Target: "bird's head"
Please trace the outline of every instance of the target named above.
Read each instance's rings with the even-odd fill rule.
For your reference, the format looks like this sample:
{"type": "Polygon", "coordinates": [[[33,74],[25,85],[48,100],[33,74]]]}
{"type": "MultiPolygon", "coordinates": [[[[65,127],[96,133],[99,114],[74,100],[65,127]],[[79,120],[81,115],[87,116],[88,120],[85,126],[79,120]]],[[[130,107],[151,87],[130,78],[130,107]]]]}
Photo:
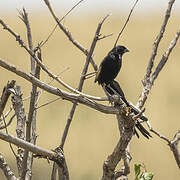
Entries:
{"type": "Polygon", "coordinates": [[[115,54],[119,55],[123,55],[125,53],[130,51],[124,46],[119,45],[115,47],[110,51],[113,52],[115,54]]]}

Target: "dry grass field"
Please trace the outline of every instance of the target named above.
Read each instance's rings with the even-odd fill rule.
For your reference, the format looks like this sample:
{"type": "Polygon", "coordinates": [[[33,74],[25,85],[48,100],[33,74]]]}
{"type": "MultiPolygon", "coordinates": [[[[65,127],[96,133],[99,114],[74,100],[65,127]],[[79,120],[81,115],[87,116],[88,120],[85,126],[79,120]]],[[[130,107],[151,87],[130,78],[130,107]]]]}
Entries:
{"type": "MultiPolygon", "coordinates": [[[[117,124],[115,116],[101,113],[82,105],[78,105],[64,149],[70,173],[71,180],[87,180],[100,179],[102,172],[102,168],[103,162],[112,151],[118,141],[119,135],[117,124]]],[[[120,83],[129,101],[136,103],[142,90],[141,80],[143,79],[152,49],[153,41],[159,31],[162,21],[162,14],[156,14],[152,16],[133,16],[122,36],[119,43],[125,45],[130,49],[130,53],[124,55],[123,63],[123,67],[117,79],[120,83]]],[[[157,79],[146,103],[146,113],[152,126],[157,130],[166,136],[171,139],[180,127],[180,123],[178,115],[180,108],[180,42],[178,42],[167,63],[157,79]]],[[[147,170],[154,173],[154,180],[176,180],[180,179],[180,173],[169,147],[164,142],[154,135],[152,139],[148,140],[141,136],[138,140],[134,135],[131,145],[131,155],[132,155],[130,179],[133,179],[134,175],[133,167],[135,163],[144,163],[147,170]]],[[[62,74],[61,78],[67,83],[76,88],[78,84],[80,75],[86,58],[77,48],[73,46],[61,31],[57,29],[53,36],[42,49],[43,59],[43,63],[47,65],[50,70],[57,74],[69,66],[69,69],[62,74]]],[[[39,109],[37,119],[37,144],[45,148],[52,149],[59,145],[62,133],[72,104],[64,100],[60,100],[52,104],[39,109]]],[[[27,72],[31,71],[29,57],[25,51],[17,43],[13,37],[12,37],[0,27],[0,57],[12,63],[27,72]]],[[[71,32],[74,38],[78,40],[84,47],[89,48],[98,23],[102,17],[97,14],[91,17],[78,18],[71,16],[66,19],[65,24],[71,32]]],[[[108,34],[113,33],[112,37],[99,41],[94,53],[94,58],[99,66],[102,59],[112,47],[118,31],[122,26],[124,21],[125,15],[112,15],[106,22],[101,30],[102,34],[108,34]]],[[[39,42],[45,39],[55,24],[49,14],[30,14],[31,26],[33,33],[34,47],[39,42]]],[[[155,64],[157,64],[162,54],[168,46],[178,28],[180,16],[173,15],[169,23],[163,40],[160,46],[155,64]]],[[[24,98],[28,96],[31,88],[31,84],[4,69],[0,68],[0,91],[2,91],[4,85],[10,80],[15,79],[17,85],[21,85],[24,98]]],[[[39,180],[50,179],[51,168],[52,163],[48,164],[46,160],[38,160],[34,159],[33,180],[39,180]]],[[[4,15],[3,20],[26,40],[26,33],[24,25],[17,17],[4,15]]],[[[88,79],[84,84],[83,92],[93,95],[104,96],[102,89],[96,84],[94,84],[94,79],[88,79]]],[[[7,143],[0,141],[1,152],[14,170],[15,164],[15,160],[7,143]]],[[[38,105],[48,102],[56,97],[44,92],[38,105]]],[[[15,120],[9,129],[9,133],[15,134],[16,120],[15,120]]],[[[41,80],[48,82],[50,80],[43,71],[41,75],[41,80]]],[[[29,101],[24,101],[27,114],[29,101]]],[[[6,179],[0,170],[0,180],[6,179]]],[[[53,85],[62,88],[57,83],[53,82],[53,85]]],[[[89,72],[93,71],[91,66],[89,72]]]]}

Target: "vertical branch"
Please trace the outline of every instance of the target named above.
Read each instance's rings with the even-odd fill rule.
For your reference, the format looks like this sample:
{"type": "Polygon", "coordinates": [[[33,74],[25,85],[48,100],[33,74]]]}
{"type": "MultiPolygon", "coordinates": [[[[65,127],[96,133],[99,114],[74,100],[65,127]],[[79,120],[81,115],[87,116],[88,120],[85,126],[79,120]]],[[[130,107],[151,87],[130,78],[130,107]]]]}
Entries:
{"type": "Polygon", "coordinates": [[[172,51],[174,47],[175,47],[180,35],[180,26],[174,38],[171,42],[167,50],[163,55],[153,74],[152,75],[151,80],[150,78],[152,85],[153,83],[157,77],[158,77],[159,73],[162,69],[166,63],[170,54],[172,51]]]}
{"type": "Polygon", "coordinates": [[[145,76],[145,80],[149,78],[151,74],[153,65],[154,65],[154,61],[156,56],[159,45],[160,42],[163,37],[163,35],[165,31],[166,26],[170,17],[172,7],[175,1],[176,0],[169,0],[168,6],[166,11],[164,19],[159,33],[158,36],[157,36],[153,46],[153,51],[151,56],[149,62],[147,69],[146,75],[145,76]]]}
{"type": "MultiPolygon", "coordinates": [[[[112,154],[108,156],[107,160],[104,162],[103,167],[103,175],[101,180],[113,180],[116,178],[114,177],[119,177],[120,175],[124,175],[123,173],[119,174],[118,172],[116,175],[115,169],[120,161],[124,156],[126,152],[127,147],[130,142],[133,135],[134,124],[135,122],[132,118],[125,115],[117,115],[118,123],[119,124],[121,137],[112,154]]],[[[127,165],[125,161],[124,165],[127,166],[127,165]]],[[[127,170],[126,175],[129,173],[127,170]]],[[[129,169],[127,167],[125,168],[129,169]]]]}
{"type": "MultiPolygon", "coordinates": [[[[22,95],[21,91],[20,86],[16,86],[15,89],[15,93],[12,97],[11,101],[17,118],[17,124],[16,129],[17,137],[23,140],[25,139],[25,128],[26,116],[24,107],[22,99],[22,95]]],[[[24,149],[18,147],[18,152],[16,157],[18,170],[19,177],[21,177],[22,173],[22,165],[23,159],[24,149]]]]}
{"type": "Polygon", "coordinates": [[[165,53],[163,54],[161,59],[154,72],[150,78],[151,79],[146,79],[144,86],[144,88],[138,101],[137,106],[137,107],[142,108],[144,105],[147,99],[149,93],[152,87],[155,80],[158,76],[160,72],[166,63],[169,57],[169,56],[174,48],[175,47],[180,35],[180,28],[179,28],[175,36],[171,42],[165,53]]]}
{"type": "MultiPolygon", "coordinates": [[[[90,50],[86,58],[85,64],[81,75],[80,81],[78,87],[78,91],[80,91],[81,93],[83,85],[85,80],[85,76],[87,72],[90,61],[95,48],[97,42],[100,35],[100,33],[101,27],[104,22],[108,17],[110,15],[106,15],[98,25],[97,29],[95,33],[93,41],[91,45],[90,50]]],[[[63,149],[66,138],[72,121],[73,115],[74,117],[75,110],[77,106],[77,102],[74,102],[68,117],[67,121],[62,137],[60,147],[63,149]]],[[[51,179],[56,176],[56,173],[57,167],[54,162],[51,178],[51,179]]]]}
{"type": "MultiPolygon", "coordinates": [[[[20,16],[19,17],[25,24],[27,28],[27,36],[29,48],[32,52],[33,50],[33,45],[32,40],[31,29],[30,24],[28,19],[28,15],[25,9],[23,7],[23,12],[19,12],[20,16]]],[[[35,72],[35,61],[32,56],[30,56],[31,66],[31,72],[34,76],[35,72]]]]}
{"type": "MultiPolygon", "coordinates": [[[[90,60],[95,48],[97,42],[100,35],[99,35],[101,27],[104,22],[108,17],[110,15],[106,15],[98,25],[97,30],[96,30],[94,38],[90,48],[89,54],[87,55],[86,60],[81,76],[78,88],[78,92],[79,90],[81,93],[83,85],[85,80],[85,76],[87,72],[90,60]]],[[[64,144],[67,136],[68,130],[70,126],[77,104],[77,103],[76,101],[73,105],[73,106],[70,112],[66,126],[63,134],[60,147],[63,149],[64,144]]]]}
{"type": "MultiPolygon", "coordinates": [[[[38,95],[37,91],[37,87],[36,85],[32,85],[32,89],[31,94],[30,103],[28,116],[28,120],[26,124],[26,141],[31,142],[34,144],[35,144],[36,140],[36,102],[38,95]],[[32,130],[32,135],[33,135],[31,139],[31,128],[32,130]]],[[[33,158],[32,153],[28,153],[27,149],[26,151],[25,149],[23,161],[23,166],[22,179],[31,179],[32,175],[32,168],[33,158]],[[29,155],[29,159],[28,157],[29,155]]],[[[28,15],[25,9],[23,7],[23,13],[20,13],[22,21],[25,23],[27,31],[28,45],[31,52],[33,52],[33,45],[31,31],[28,15]]],[[[30,55],[31,65],[31,74],[35,76],[35,77],[39,79],[40,77],[40,68],[37,64],[35,68],[35,61],[33,57],[31,56],[30,55]]],[[[41,60],[41,52],[38,52],[38,59],[41,60]]]]}

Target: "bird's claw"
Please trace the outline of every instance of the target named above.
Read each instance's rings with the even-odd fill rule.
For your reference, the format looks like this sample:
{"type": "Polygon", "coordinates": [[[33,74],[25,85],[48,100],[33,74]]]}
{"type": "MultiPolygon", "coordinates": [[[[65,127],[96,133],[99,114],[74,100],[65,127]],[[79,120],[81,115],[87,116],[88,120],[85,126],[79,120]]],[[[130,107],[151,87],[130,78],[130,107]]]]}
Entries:
{"type": "Polygon", "coordinates": [[[128,106],[125,108],[126,116],[128,116],[131,112],[131,108],[132,107],[128,106]]]}

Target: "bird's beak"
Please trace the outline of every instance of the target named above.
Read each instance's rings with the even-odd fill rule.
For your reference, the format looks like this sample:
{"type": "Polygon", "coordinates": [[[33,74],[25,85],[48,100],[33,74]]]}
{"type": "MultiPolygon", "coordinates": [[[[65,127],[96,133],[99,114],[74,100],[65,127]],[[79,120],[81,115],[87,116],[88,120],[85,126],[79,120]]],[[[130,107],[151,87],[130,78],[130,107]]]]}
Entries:
{"type": "Polygon", "coordinates": [[[125,52],[130,52],[129,49],[126,49],[125,52]]]}

